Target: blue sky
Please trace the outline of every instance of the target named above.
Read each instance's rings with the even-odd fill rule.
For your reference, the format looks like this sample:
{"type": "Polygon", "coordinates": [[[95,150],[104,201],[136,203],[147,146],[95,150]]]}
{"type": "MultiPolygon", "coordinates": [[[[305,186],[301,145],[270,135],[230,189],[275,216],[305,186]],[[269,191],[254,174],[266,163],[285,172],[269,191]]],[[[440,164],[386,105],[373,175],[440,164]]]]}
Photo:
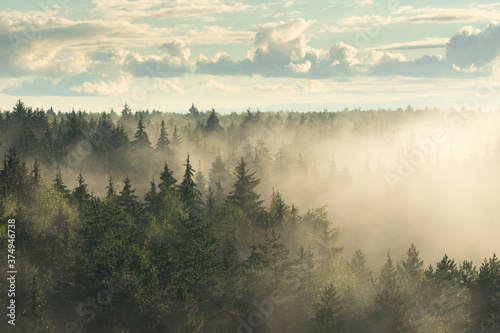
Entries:
{"type": "Polygon", "coordinates": [[[222,112],[243,110],[248,108],[264,110],[333,110],[356,107],[366,108],[415,106],[466,107],[497,110],[500,105],[497,83],[499,79],[500,25],[500,3],[455,1],[358,0],[320,1],[298,0],[272,1],[204,0],[136,1],[114,0],[29,0],[0,4],[0,108],[9,110],[19,97],[29,105],[67,111],[73,108],[92,111],[120,110],[126,102],[134,109],[159,109],[163,111],[186,111],[193,102],[202,110],[213,107],[222,112]]]}

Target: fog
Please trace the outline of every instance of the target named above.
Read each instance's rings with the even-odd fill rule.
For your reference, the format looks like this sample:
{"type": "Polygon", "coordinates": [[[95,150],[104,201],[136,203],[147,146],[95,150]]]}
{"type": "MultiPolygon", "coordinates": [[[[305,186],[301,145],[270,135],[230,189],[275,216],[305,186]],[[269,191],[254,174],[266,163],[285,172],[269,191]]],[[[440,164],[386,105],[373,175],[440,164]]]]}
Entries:
{"type": "MultiPolygon", "coordinates": [[[[415,243],[427,265],[438,261],[445,253],[458,261],[473,260],[477,265],[486,257],[499,250],[498,240],[500,211],[496,199],[500,193],[499,178],[500,156],[498,150],[500,118],[497,113],[481,112],[400,109],[396,110],[355,110],[327,113],[260,112],[258,122],[240,127],[243,115],[218,115],[224,131],[203,136],[198,125],[206,120],[208,112],[197,117],[157,112],[145,117],[146,131],[154,149],[159,133],[159,122],[165,120],[170,140],[175,126],[182,137],[180,142],[171,144],[173,156],[144,151],[131,153],[123,165],[105,165],[94,151],[85,148],[85,141],[69,150],[64,162],[43,166],[46,179],[54,179],[56,164],[60,166],[65,183],[71,189],[76,187],[76,179],[80,170],[95,195],[104,196],[107,177],[112,176],[117,183],[129,175],[140,198],[146,193],[152,178],[158,179],[165,160],[179,182],[182,178],[186,154],[190,152],[191,162],[197,173],[202,172],[207,183],[202,192],[207,195],[212,163],[219,154],[231,174],[240,156],[244,157],[261,182],[258,189],[267,204],[273,191],[279,191],[288,205],[294,204],[302,214],[312,208],[326,206],[330,222],[341,229],[340,245],[344,247],[348,259],[358,247],[363,250],[371,267],[381,267],[389,250],[396,261],[402,259],[409,244],[415,243]]],[[[125,120],[115,115],[114,122],[122,124],[132,140],[137,126],[137,117],[125,120]]],[[[224,180],[224,192],[229,193],[234,178],[224,180]]],[[[98,146],[105,143],[94,138],[91,143],[98,146]]]]}

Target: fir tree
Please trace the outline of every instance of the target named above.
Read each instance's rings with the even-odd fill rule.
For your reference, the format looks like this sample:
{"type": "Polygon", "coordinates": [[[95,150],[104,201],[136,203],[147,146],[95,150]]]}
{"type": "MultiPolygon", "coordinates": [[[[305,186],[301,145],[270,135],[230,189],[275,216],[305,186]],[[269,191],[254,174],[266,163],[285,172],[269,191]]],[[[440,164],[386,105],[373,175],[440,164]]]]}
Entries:
{"type": "Polygon", "coordinates": [[[85,184],[85,180],[81,172],[81,170],[77,179],[79,185],[78,186],[73,192],[73,197],[79,205],[81,209],[84,203],[84,202],[90,199],[90,195],[89,195],[87,187],[89,185],[85,184]]]}
{"type": "Polygon", "coordinates": [[[288,259],[289,251],[284,243],[280,242],[281,235],[273,229],[266,237],[263,244],[259,244],[256,246],[251,247],[252,253],[251,251],[250,262],[256,262],[260,266],[271,273],[272,279],[274,283],[274,287],[278,288],[284,273],[289,265],[288,259]]]}
{"type": "Polygon", "coordinates": [[[170,144],[170,140],[168,139],[168,135],[165,127],[165,123],[162,119],[160,132],[160,136],[158,139],[156,149],[161,152],[164,153],[170,153],[172,152],[169,146],[170,144]]]}
{"type": "Polygon", "coordinates": [[[110,175],[108,179],[108,184],[106,187],[107,191],[106,194],[106,198],[114,198],[116,195],[116,190],[114,184],[113,178],[110,175]]]}
{"type": "Polygon", "coordinates": [[[247,167],[247,165],[243,158],[242,158],[236,168],[235,173],[236,181],[231,192],[227,198],[228,202],[232,203],[239,207],[251,218],[256,218],[261,214],[263,201],[258,199],[260,199],[260,195],[255,192],[255,188],[260,184],[260,180],[256,179],[254,173],[250,173],[247,167]]]}
{"type": "Polygon", "coordinates": [[[56,170],[56,177],[53,181],[53,186],[58,192],[64,194],[62,195],[68,196],[70,192],[67,190],[67,186],[63,183],[61,171],[59,167],[57,165],[56,170]]]}
{"type": "Polygon", "coordinates": [[[134,136],[134,140],[135,139],[132,143],[135,147],[141,148],[150,147],[150,142],[147,134],[144,129],[145,129],[145,126],[143,122],[143,117],[141,112],[139,115],[139,119],[137,127],[137,130],[134,136]]]}
{"type": "Polygon", "coordinates": [[[157,187],[155,182],[154,177],[153,178],[150,185],[150,190],[145,195],[145,199],[144,199],[147,203],[147,207],[155,212],[157,207],[158,201],[158,194],[157,187]]]}
{"type": "Polygon", "coordinates": [[[167,162],[165,162],[164,167],[164,169],[160,175],[160,179],[161,181],[159,185],[160,193],[163,195],[167,193],[171,188],[172,190],[177,182],[177,181],[173,176],[173,171],[168,168],[167,162]]]}
{"type": "Polygon", "coordinates": [[[124,186],[121,192],[120,193],[120,202],[127,212],[133,215],[137,213],[137,197],[135,194],[136,189],[132,189],[131,181],[129,177],[127,176],[123,182],[124,186]]]}
{"type": "Polygon", "coordinates": [[[201,202],[201,194],[197,187],[196,183],[194,181],[194,173],[195,171],[192,167],[190,163],[190,156],[188,152],[185,166],[186,166],[184,175],[183,180],[179,187],[179,191],[181,196],[181,200],[185,203],[190,207],[193,207],[197,205],[201,202]]]}
{"type": "Polygon", "coordinates": [[[213,107],[206,122],[205,129],[208,132],[213,132],[217,131],[222,130],[222,127],[220,125],[220,121],[213,107]]]}
{"type": "Polygon", "coordinates": [[[336,289],[332,282],[328,287],[324,288],[319,302],[314,304],[314,317],[311,324],[313,333],[333,333],[342,331],[341,310],[342,310],[340,297],[337,296],[336,289]]]}

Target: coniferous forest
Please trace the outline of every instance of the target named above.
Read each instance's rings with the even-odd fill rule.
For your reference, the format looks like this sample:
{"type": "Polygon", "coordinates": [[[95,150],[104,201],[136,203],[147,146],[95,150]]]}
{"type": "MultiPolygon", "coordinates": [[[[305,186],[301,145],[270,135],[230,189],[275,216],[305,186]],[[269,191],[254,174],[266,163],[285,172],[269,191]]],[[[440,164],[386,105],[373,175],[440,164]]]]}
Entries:
{"type": "MultiPolygon", "coordinates": [[[[102,112],[75,111],[67,113],[31,108],[19,100],[11,110],[0,113],[0,148],[3,158],[0,168],[0,246],[6,258],[8,248],[16,257],[16,326],[0,321],[0,332],[273,332],[352,332],[356,333],[429,332],[500,332],[500,262],[495,254],[500,242],[498,199],[500,181],[499,118],[496,113],[430,109],[362,110],[302,112],[248,110],[240,113],[220,114],[215,110],[201,111],[193,104],[184,114],[130,109],[102,112]],[[8,235],[9,222],[15,219],[15,244],[8,235]]],[[[1,307],[7,309],[10,280],[0,279],[1,307]]],[[[5,257],[0,263],[1,272],[10,271],[5,257]]]]}

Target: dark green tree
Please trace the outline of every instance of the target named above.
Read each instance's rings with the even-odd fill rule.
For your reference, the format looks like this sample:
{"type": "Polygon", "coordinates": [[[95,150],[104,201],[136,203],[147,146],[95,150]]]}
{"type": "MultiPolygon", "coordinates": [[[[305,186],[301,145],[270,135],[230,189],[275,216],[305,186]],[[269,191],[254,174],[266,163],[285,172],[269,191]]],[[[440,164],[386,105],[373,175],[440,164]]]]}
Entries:
{"type": "Polygon", "coordinates": [[[227,199],[230,203],[234,204],[243,210],[249,218],[257,218],[262,212],[262,200],[260,200],[260,195],[255,192],[255,188],[260,184],[260,180],[256,179],[254,173],[250,173],[247,167],[246,161],[242,158],[236,167],[235,172],[236,181],[233,186],[233,189],[230,193],[227,199]]]}
{"type": "Polygon", "coordinates": [[[220,124],[220,121],[215,111],[216,110],[212,108],[212,109],[206,122],[205,126],[205,130],[208,132],[214,132],[222,130],[222,128],[220,124]]]}
{"type": "Polygon", "coordinates": [[[135,139],[132,143],[134,147],[139,148],[143,148],[150,147],[150,142],[147,134],[144,129],[145,129],[145,126],[143,121],[143,117],[142,113],[140,113],[137,128],[137,130],[134,136],[134,140],[135,139]]]}
{"type": "Polygon", "coordinates": [[[171,154],[172,152],[169,146],[170,145],[170,141],[165,127],[165,123],[162,119],[160,131],[160,136],[158,139],[156,148],[158,152],[164,153],[171,154]]]}
{"type": "Polygon", "coordinates": [[[56,177],[53,181],[53,186],[58,192],[63,194],[65,196],[69,196],[70,191],[68,190],[66,185],[64,185],[60,168],[57,165],[56,170],[56,177]]]}
{"type": "Polygon", "coordinates": [[[311,331],[315,333],[333,333],[342,331],[341,310],[342,310],[340,297],[337,296],[336,289],[332,282],[328,287],[324,288],[319,302],[314,304],[314,316],[311,323],[312,328],[311,331]]]}
{"type": "Polygon", "coordinates": [[[173,171],[168,168],[167,162],[165,162],[164,167],[164,169],[160,175],[160,179],[161,181],[159,185],[160,192],[162,195],[166,194],[169,190],[174,189],[175,185],[177,181],[173,176],[173,171]]]}
{"type": "Polygon", "coordinates": [[[125,208],[126,212],[127,212],[133,216],[137,213],[137,197],[135,194],[136,190],[132,188],[131,179],[127,176],[123,182],[124,186],[119,196],[121,205],[125,208]]]}
{"type": "Polygon", "coordinates": [[[116,190],[114,184],[113,178],[110,175],[108,179],[108,184],[106,187],[107,191],[106,194],[106,198],[112,198],[116,196],[116,190]]]}
{"type": "Polygon", "coordinates": [[[194,174],[195,170],[192,167],[190,163],[190,156],[188,152],[185,167],[186,167],[183,179],[179,187],[179,191],[181,199],[184,203],[190,207],[194,207],[200,204],[201,200],[201,194],[197,187],[197,186],[194,180],[194,174]]]}
{"type": "Polygon", "coordinates": [[[90,195],[87,188],[88,186],[89,185],[85,184],[85,180],[81,172],[81,170],[77,179],[78,183],[78,187],[73,191],[73,196],[74,200],[78,203],[80,208],[82,208],[85,202],[89,200],[91,196],[90,195]]]}

